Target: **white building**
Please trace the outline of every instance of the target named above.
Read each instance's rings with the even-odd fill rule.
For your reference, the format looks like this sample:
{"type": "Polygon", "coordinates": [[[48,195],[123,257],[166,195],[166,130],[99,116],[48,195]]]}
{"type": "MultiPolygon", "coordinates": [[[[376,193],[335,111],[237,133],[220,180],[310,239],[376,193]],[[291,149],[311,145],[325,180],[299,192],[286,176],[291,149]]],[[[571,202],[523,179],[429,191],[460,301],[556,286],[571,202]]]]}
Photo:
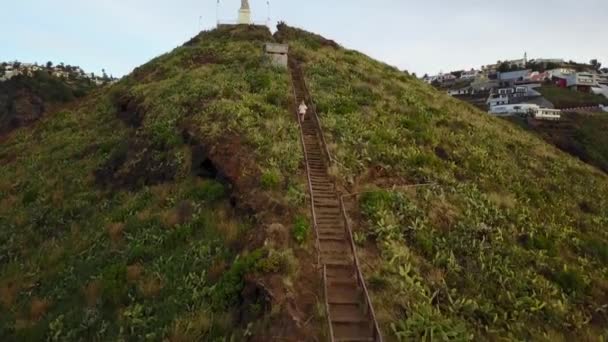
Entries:
{"type": "Polygon", "coordinates": [[[559,121],[561,118],[561,111],[557,109],[542,108],[538,108],[534,114],[533,117],[538,120],[559,121]]]}
{"type": "Polygon", "coordinates": [[[524,115],[531,115],[535,112],[540,108],[538,105],[532,104],[510,104],[512,105],[506,104],[508,105],[501,105],[495,106],[490,108],[490,114],[497,116],[503,116],[524,115]]]}
{"type": "Polygon", "coordinates": [[[463,72],[460,78],[466,80],[475,79],[479,73],[479,71],[472,69],[472,70],[463,72]]]}
{"type": "Polygon", "coordinates": [[[561,119],[561,111],[556,109],[543,108],[537,105],[533,104],[513,104],[511,105],[503,105],[492,107],[490,110],[490,114],[494,116],[512,116],[517,115],[529,117],[532,117],[538,120],[542,120],[557,121],[561,119]]]}
{"type": "Polygon", "coordinates": [[[565,78],[577,72],[573,69],[567,68],[559,68],[557,69],[553,69],[548,71],[550,78],[556,77],[559,78],[565,78]]]}
{"type": "Polygon", "coordinates": [[[497,107],[495,106],[500,106],[509,104],[509,98],[507,95],[491,94],[486,103],[488,104],[490,108],[497,107]]]}
{"type": "Polygon", "coordinates": [[[585,92],[590,92],[592,87],[596,87],[598,84],[597,79],[595,74],[586,72],[577,72],[579,73],[570,74],[567,78],[566,76],[567,87],[573,90],[585,92]]]}

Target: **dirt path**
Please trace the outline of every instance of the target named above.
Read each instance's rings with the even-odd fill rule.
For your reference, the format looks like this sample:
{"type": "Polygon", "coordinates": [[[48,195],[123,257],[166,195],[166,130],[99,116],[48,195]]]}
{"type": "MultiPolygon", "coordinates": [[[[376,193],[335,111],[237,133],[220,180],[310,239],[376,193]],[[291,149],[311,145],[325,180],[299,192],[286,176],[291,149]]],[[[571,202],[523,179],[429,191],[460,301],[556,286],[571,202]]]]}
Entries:
{"type": "Polygon", "coordinates": [[[327,171],[329,164],[316,120],[316,114],[305,85],[301,70],[298,64],[291,57],[290,66],[297,106],[304,100],[309,108],[301,127],[307,169],[314,224],[316,231],[321,264],[324,268],[324,277],[326,296],[326,302],[328,306],[331,335],[330,340],[335,341],[382,341],[366,291],[358,270],[345,217],[343,213],[339,196],[334,183],[329,176],[327,171]]]}

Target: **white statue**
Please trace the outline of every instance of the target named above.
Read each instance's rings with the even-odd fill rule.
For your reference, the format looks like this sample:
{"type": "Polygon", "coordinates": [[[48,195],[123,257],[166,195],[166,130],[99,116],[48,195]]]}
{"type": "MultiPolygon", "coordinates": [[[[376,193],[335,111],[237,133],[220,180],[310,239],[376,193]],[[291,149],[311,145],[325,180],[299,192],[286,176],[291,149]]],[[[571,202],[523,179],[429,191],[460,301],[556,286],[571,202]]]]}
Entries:
{"type": "Polygon", "coordinates": [[[248,0],[241,0],[241,7],[239,10],[238,20],[238,24],[247,24],[247,25],[251,24],[251,12],[248,0]]]}

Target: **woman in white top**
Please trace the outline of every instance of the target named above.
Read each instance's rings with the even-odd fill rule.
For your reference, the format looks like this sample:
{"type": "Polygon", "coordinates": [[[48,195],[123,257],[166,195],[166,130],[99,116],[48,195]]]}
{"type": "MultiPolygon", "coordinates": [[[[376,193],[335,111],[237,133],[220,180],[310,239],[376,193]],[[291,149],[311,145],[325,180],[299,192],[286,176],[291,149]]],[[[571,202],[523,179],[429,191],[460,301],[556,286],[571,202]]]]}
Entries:
{"type": "Polygon", "coordinates": [[[306,113],[307,113],[308,108],[304,101],[302,101],[299,107],[299,111],[300,117],[301,122],[304,122],[306,113]]]}

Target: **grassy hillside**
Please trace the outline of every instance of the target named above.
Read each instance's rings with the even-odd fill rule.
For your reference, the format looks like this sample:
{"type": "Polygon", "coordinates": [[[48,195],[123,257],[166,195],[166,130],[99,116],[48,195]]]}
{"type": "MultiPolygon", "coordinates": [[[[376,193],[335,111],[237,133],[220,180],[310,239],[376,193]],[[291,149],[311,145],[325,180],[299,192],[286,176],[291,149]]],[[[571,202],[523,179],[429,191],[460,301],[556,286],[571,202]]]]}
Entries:
{"type": "Polygon", "coordinates": [[[603,105],[608,105],[608,99],[601,95],[574,91],[552,85],[546,85],[538,88],[538,91],[557,108],[572,108],[603,105]]]}
{"type": "Polygon", "coordinates": [[[84,96],[96,88],[96,85],[91,80],[81,80],[67,81],[50,75],[45,71],[36,71],[31,77],[22,75],[0,83],[0,134],[8,132],[18,127],[31,123],[38,119],[51,108],[55,106],[64,104],[73,100],[84,96]]]}
{"type": "Polygon", "coordinates": [[[304,72],[314,97],[337,167],[332,171],[350,192],[359,193],[353,215],[359,222],[356,238],[363,248],[362,255],[375,306],[386,335],[391,340],[498,340],[600,340],[607,337],[608,262],[608,178],[601,172],[560,151],[521,129],[438,92],[394,68],[375,61],[357,52],[341,48],[317,36],[284,26],[280,35],[290,43],[294,55],[304,63],[304,72]]]}
{"type": "Polygon", "coordinates": [[[239,340],[251,335],[278,334],[283,327],[296,339],[302,326],[295,327],[294,320],[310,318],[315,301],[299,302],[298,312],[290,312],[293,320],[278,324],[270,324],[282,319],[287,300],[299,300],[297,286],[314,289],[316,278],[306,282],[295,281],[300,269],[310,264],[310,248],[296,244],[290,232],[296,221],[305,238],[306,228],[300,145],[290,105],[288,74],[271,66],[261,55],[262,42],[273,39],[266,28],[240,27],[204,32],[183,46],[135,70],[132,75],[71,107],[48,116],[32,127],[16,130],[0,146],[0,341],[164,340],[179,341],[206,340],[239,340]]]}

